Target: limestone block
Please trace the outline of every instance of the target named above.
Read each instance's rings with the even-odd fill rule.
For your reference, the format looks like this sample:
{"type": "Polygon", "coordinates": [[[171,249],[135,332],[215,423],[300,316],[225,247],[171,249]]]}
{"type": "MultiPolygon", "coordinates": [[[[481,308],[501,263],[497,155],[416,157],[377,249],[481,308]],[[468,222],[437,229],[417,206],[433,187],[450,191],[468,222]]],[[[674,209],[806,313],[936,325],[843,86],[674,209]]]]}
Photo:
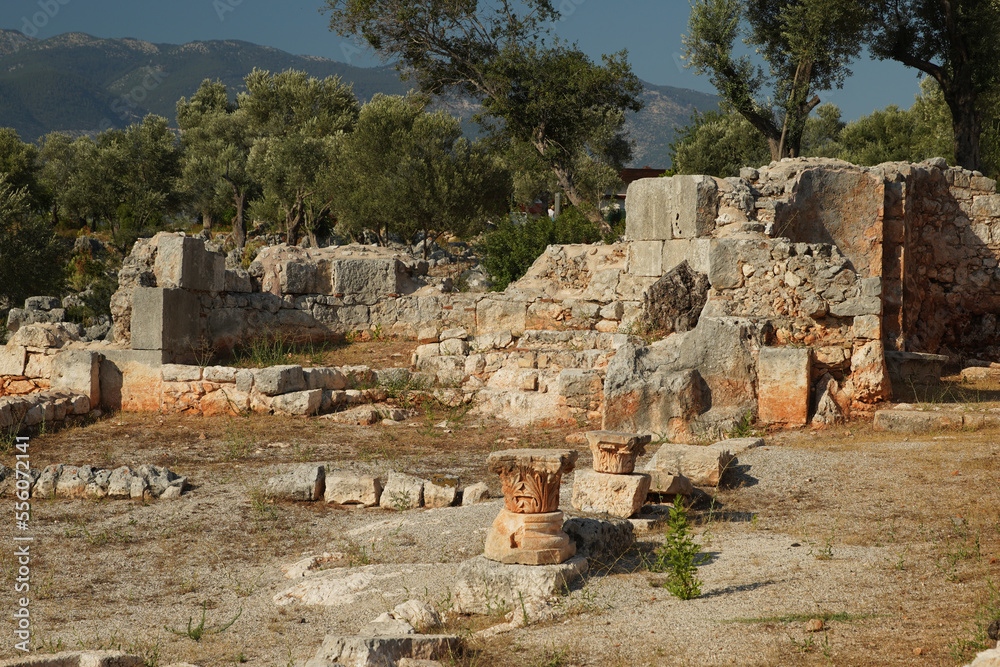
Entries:
{"type": "Polygon", "coordinates": [[[733,289],[742,286],[744,277],[741,267],[740,259],[741,255],[740,250],[741,242],[733,239],[713,239],[710,244],[708,254],[708,269],[707,273],[710,285],[717,290],[733,289]]]}
{"type": "Polygon", "coordinates": [[[454,339],[465,340],[468,338],[468,333],[466,329],[462,328],[454,328],[443,330],[437,338],[441,342],[454,339]]]}
{"type": "Polygon", "coordinates": [[[575,509],[590,513],[603,513],[624,518],[628,518],[639,511],[643,505],[651,483],[650,475],[643,474],[616,474],[602,473],[590,470],[577,470],[575,474],[572,495],[572,504],[575,509]]]}
{"type": "Polygon", "coordinates": [[[561,564],[536,566],[502,564],[479,556],[461,563],[453,590],[456,613],[487,614],[501,605],[512,610],[520,608],[521,604],[544,602],[569,590],[570,586],[588,571],[588,560],[578,555],[561,564]]]}
{"type": "Polygon", "coordinates": [[[302,367],[295,365],[282,365],[256,370],[254,374],[254,386],[261,393],[267,396],[274,396],[285,393],[302,391],[306,386],[302,367]]]}
{"type": "Polygon", "coordinates": [[[423,486],[424,502],[424,506],[429,508],[451,507],[456,501],[459,484],[459,479],[455,477],[450,477],[442,475],[435,475],[429,480],[425,481],[423,486]]]}
{"type": "Polygon", "coordinates": [[[154,268],[158,286],[168,288],[181,288],[190,290],[220,292],[226,288],[225,256],[206,250],[202,239],[169,234],[165,234],[157,236],[157,253],[154,268]]]}
{"type": "Polygon", "coordinates": [[[5,345],[0,348],[0,376],[8,375],[13,376],[23,376],[25,370],[27,359],[27,351],[26,347],[18,345],[5,345]]]}
{"type": "Polygon", "coordinates": [[[406,510],[421,507],[424,503],[423,493],[425,481],[419,478],[402,473],[392,472],[389,476],[382,493],[380,500],[380,507],[387,509],[406,510]]]}
{"type": "Polygon", "coordinates": [[[443,660],[459,653],[462,645],[462,639],[455,635],[430,635],[408,634],[400,636],[376,636],[370,637],[354,635],[348,636],[327,635],[309,664],[321,664],[325,666],[331,663],[348,667],[382,667],[386,665],[396,665],[406,658],[413,658],[421,660],[443,660]]]}
{"type": "Polygon", "coordinates": [[[202,369],[198,366],[192,365],[164,364],[161,368],[161,375],[164,382],[196,382],[202,380],[202,369]]]}
{"type": "Polygon", "coordinates": [[[462,505],[465,506],[488,500],[490,496],[487,484],[480,482],[464,488],[462,494],[462,505]]]}
{"type": "Polygon", "coordinates": [[[745,438],[735,438],[727,439],[708,445],[712,448],[728,454],[732,459],[752,449],[764,446],[765,442],[763,438],[753,437],[747,437],[745,438]]]}
{"type": "Polygon", "coordinates": [[[689,496],[692,494],[694,488],[690,479],[682,475],[650,470],[647,471],[651,478],[649,493],[657,493],[669,496],[674,496],[678,495],[689,496]]]}
{"type": "Polygon", "coordinates": [[[205,394],[199,401],[199,408],[203,416],[218,416],[225,415],[236,416],[250,409],[251,405],[250,393],[242,392],[230,385],[205,394]]]}
{"type": "MultiPolygon", "coordinates": [[[[1000,667],[1000,645],[995,648],[989,649],[977,653],[975,659],[967,667],[1000,667]]],[[[994,630],[997,621],[993,621],[994,630]]]]}
{"type": "Polygon", "coordinates": [[[61,476],[64,466],[60,464],[53,464],[45,467],[42,471],[32,490],[33,497],[38,498],[51,498],[55,496],[55,492],[59,477],[61,476]]]}
{"type": "Polygon", "coordinates": [[[203,368],[203,376],[205,381],[216,383],[235,383],[239,369],[231,367],[217,366],[203,368]]]}
{"type": "Polygon", "coordinates": [[[870,296],[861,296],[848,299],[839,303],[831,303],[829,307],[829,313],[836,317],[855,317],[865,315],[880,315],[882,311],[882,301],[880,297],[870,296]]]}
{"type": "Polygon", "coordinates": [[[248,293],[253,292],[253,282],[251,276],[246,270],[240,268],[238,269],[225,271],[224,286],[224,291],[228,293],[248,293]]]}
{"type": "Polygon", "coordinates": [[[851,361],[851,380],[854,385],[854,400],[866,403],[872,403],[890,399],[892,392],[891,381],[887,365],[884,344],[881,340],[874,340],[866,343],[854,351],[851,361]]]}
{"type": "Polygon", "coordinates": [[[808,422],[810,390],[811,350],[807,348],[791,348],[765,347],[760,350],[758,361],[758,417],[761,422],[803,425],[808,422]]]}
{"type": "Polygon", "coordinates": [[[67,342],[78,340],[78,335],[62,322],[54,324],[34,324],[22,326],[11,335],[7,343],[7,347],[18,346],[41,349],[62,348],[67,342]]]}
{"type": "Polygon", "coordinates": [[[605,380],[605,408],[602,425],[603,429],[636,432],[669,433],[677,423],[686,423],[704,411],[703,381],[698,372],[693,370],[682,370],[673,373],[662,369],[653,370],[648,376],[633,371],[627,361],[628,349],[636,349],[629,346],[624,355],[620,351],[608,368],[608,373],[605,380]]]}
{"type": "Polygon", "coordinates": [[[714,179],[707,176],[691,176],[686,175],[667,178],[640,179],[630,184],[626,198],[626,239],[631,240],[666,240],[676,238],[694,238],[711,232],[714,228],[719,206],[718,187],[714,179]]]}
{"type": "Polygon", "coordinates": [[[628,265],[628,270],[631,275],[650,277],[659,277],[664,273],[663,258],[664,241],[654,240],[652,241],[634,241],[629,244],[628,265]]]}
{"type": "Polygon", "coordinates": [[[974,198],[972,208],[972,215],[977,218],[992,217],[1000,217],[1000,195],[988,195],[978,196],[974,198]]]}
{"type": "Polygon", "coordinates": [[[347,386],[347,378],[338,368],[304,368],[302,372],[305,380],[306,388],[310,389],[339,390],[344,390],[347,386]]]}
{"type": "Polygon", "coordinates": [[[274,397],[271,404],[275,412],[293,415],[312,415],[318,413],[322,405],[323,389],[313,389],[309,390],[280,394],[274,397]]]}
{"type": "Polygon", "coordinates": [[[180,476],[167,468],[150,464],[143,464],[136,469],[136,474],[146,480],[152,496],[158,498],[167,493],[169,489],[174,488],[178,489],[177,496],[187,488],[187,477],[180,476]]]}
{"type": "Polygon", "coordinates": [[[373,507],[378,505],[383,490],[382,481],[375,477],[355,475],[350,473],[340,472],[332,472],[326,476],[326,487],[324,499],[327,504],[352,505],[360,505],[366,507],[373,507]]]}
{"type": "Polygon", "coordinates": [[[881,338],[881,318],[876,315],[861,315],[855,317],[853,321],[853,331],[856,338],[871,340],[877,340],[881,338]]]}
{"type": "Polygon", "coordinates": [[[940,380],[944,366],[948,360],[947,355],[942,355],[908,352],[886,351],[885,356],[891,383],[937,384],[940,380]]]}
{"type": "MultiPolygon", "coordinates": [[[[490,333],[499,333],[502,338],[504,331],[515,337],[520,337],[526,328],[527,314],[527,303],[493,298],[484,298],[476,304],[476,332],[478,336],[490,333]]],[[[481,350],[485,349],[479,344],[480,340],[477,337],[477,349],[481,350]]]]}
{"type": "Polygon", "coordinates": [[[441,617],[435,609],[424,601],[412,599],[395,606],[389,614],[392,618],[407,622],[414,628],[424,632],[430,629],[441,625],[441,617]]]}
{"type": "Polygon", "coordinates": [[[440,347],[440,353],[443,355],[464,355],[468,353],[469,349],[469,345],[465,340],[457,338],[451,338],[442,341],[439,345],[440,347]]]}
{"type": "Polygon", "coordinates": [[[95,471],[93,467],[88,465],[78,467],[74,466],[64,466],[62,472],[55,483],[54,494],[57,497],[70,498],[81,498],[85,496],[87,486],[95,480],[95,471]]]}
{"type": "Polygon", "coordinates": [[[131,347],[135,350],[167,350],[183,353],[190,353],[197,349],[200,344],[200,304],[197,296],[183,289],[172,289],[139,287],[133,291],[133,306],[131,320],[131,347]]]}
{"type": "Polygon", "coordinates": [[[75,396],[71,398],[71,413],[74,415],[81,415],[89,413],[92,405],[88,397],[84,396],[75,396]]]}
{"type": "Polygon", "coordinates": [[[33,353],[29,352],[27,362],[25,368],[24,375],[29,378],[50,379],[53,371],[53,365],[54,355],[43,353],[33,353]]]}
{"type": "Polygon", "coordinates": [[[698,486],[717,486],[726,468],[733,459],[728,454],[715,448],[703,446],[666,443],[660,447],[646,466],[646,471],[652,474],[657,472],[672,475],[682,475],[698,486]]]}
{"type": "Polygon", "coordinates": [[[556,382],[556,393],[567,398],[586,397],[597,397],[603,391],[603,382],[600,374],[597,370],[577,369],[565,369],[560,372],[556,382]]]}
{"type": "Polygon", "coordinates": [[[276,499],[296,501],[315,501],[323,497],[325,486],[325,467],[321,465],[309,464],[301,464],[291,471],[271,477],[267,481],[265,485],[265,491],[271,496],[276,499]]]}
{"type": "Polygon", "coordinates": [[[585,557],[594,565],[609,566],[616,562],[635,542],[634,527],[628,520],[610,518],[574,517],[564,521],[563,529],[577,546],[577,555],[585,557]]]}
{"type": "Polygon", "coordinates": [[[355,294],[361,303],[372,305],[387,294],[402,294],[405,272],[402,263],[393,258],[380,258],[376,259],[339,259],[331,261],[333,294],[355,294]]]}

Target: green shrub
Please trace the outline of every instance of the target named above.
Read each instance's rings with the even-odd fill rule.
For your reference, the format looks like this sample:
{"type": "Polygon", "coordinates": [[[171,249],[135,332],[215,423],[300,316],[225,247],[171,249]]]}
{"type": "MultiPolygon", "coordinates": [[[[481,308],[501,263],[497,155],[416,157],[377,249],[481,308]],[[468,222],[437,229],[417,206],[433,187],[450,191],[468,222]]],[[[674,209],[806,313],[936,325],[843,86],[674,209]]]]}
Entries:
{"type": "Polygon", "coordinates": [[[668,579],[663,585],[669,592],[680,599],[685,600],[696,598],[701,594],[701,580],[697,578],[697,566],[705,560],[706,556],[702,553],[701,548],[693,539],[690,533],[690,525],[682,497],[678,495],[673,503],[666,531],[666,542],[655,551],[655,559],[649,568],[651,571],[668,573],[668,579]]]}
{"type": "Polygon", "coordinates": [[[477,251],[482,258],[482,262],[492,278],[494,290],[501,291],[525,274],[532,264],[545,250],[548,245],[557,244],[596,243],[603,241],[599,227],[574,208],[569,208],[554,221],[546,216],[528,220],[522,224],[506,217],[494,230],[486,233],[477,245],[477,251]]]}

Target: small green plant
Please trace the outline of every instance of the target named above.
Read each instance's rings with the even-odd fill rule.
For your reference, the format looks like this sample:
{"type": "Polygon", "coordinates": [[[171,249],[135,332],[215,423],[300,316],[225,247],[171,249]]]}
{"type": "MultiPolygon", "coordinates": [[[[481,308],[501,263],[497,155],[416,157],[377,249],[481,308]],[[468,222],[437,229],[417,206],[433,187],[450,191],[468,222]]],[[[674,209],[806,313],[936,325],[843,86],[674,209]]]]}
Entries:
{"type": "Polygon", "coordinates": [[[255,441],[252,435],[250,427],[246,420],[239,420],[235,418],[230,418],[223,441],[225,448],[223,454],[224,461],[235,461],[249,456],[252,452],[255,446],[255,441]]]}
{"type": "Polygon", "coordinates": [[[193,617],[189,618],[186,630],[179,630],[165,626],[163,627],[168,631],[179,636],[185,636],[197,642],[207,635],[220,634],[226,630],[234,624],[242,614],[242,608],[229,622],[215,626],[206,626],[207,603],[203,602],[201,619],[198,625],[193,625],[193,617]]]}
{"type": "Polygon", "coordinates": [[[762,435],[761,431],[755,427],[755,418],[752,410],[747,410],[740,419],[726,435],[730,438],[737,438],[758,437],[762,435]]]}
{"type": "Polygon", "coordinates": [[[392,492],[389,494],[390,504],[396,511],[404,511],[409,509],[413,506],[409,492],[404,491],[402,492],[392,492]]]}
{"type": "Polygon", "coordinates": [[[835,521],[830,533],[830,534],[825,541],[823,546],[814,556],[819,560],[832,560],[833,556],[833,550],[832,546],[835,533],[836,533],[837,525],[836,521],[835,521]]]}
{"type": "Polygon", "coordinates": [[[966,636],[955,639],[949,645],[949,651],[952,657],[958,662],[965,663],[976,653],[989,648],[991,640],[988,631],[990,624],[1000,618],[1000,587],[990,579],[986,579],[986,589],[982,595],[970,624],[966,628],[966,636]]]}
{"type": "Polygon", "coordinates": [[[264,490],[258,487],[251,490],[250,495],[250,502],[252,511],[255,518],[258,522],[269,521],[276,521],[278,518],[278,514],[271,498],[264,490]]]}
{"type": "Polygon", "coordinates": [[[666,572],[669,578],[663,585],[671,594],[683,600],[688,600],[700,596],[702,581],[696,577],[698,566],[707,558],[702,552],[702,547],[695,542],[690,532],[691,528],[682,496],[677,495],[671,509],[666,531],[666,542],[655,550],[655,559],[649,569],[656,572],[666,572]]]}

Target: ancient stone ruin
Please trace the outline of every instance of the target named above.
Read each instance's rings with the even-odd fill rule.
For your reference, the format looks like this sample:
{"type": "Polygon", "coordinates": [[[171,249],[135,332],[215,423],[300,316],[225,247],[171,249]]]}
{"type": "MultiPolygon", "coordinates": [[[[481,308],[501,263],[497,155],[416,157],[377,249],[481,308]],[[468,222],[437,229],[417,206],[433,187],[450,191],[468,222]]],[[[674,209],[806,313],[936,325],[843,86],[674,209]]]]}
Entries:
{"type": "Polygon", "coordinates": [[[45,421],[93,408],[216,414],[246,411],[315,414],[381,401],[379,369],[230,368],[208,364],[251,336],[285,335],[314,340],[372,329],[420,342],[409,367],[391,370],[394,378],[415,376],[484,414],[498,415],[517,425],[592,423],[610,431],[665,434],[675,441],[725,430],[748,415],[771,424],[828,423],[867,414],[892,395],[892,379],[937,374],[944,359],[1000,358],[996,313],[1000,306],[1000,200],[992,180],[936,160],[861,167],[830,159],[788,159],[726,179],[697,176],[643,179],[628,188],[626,241],[610,245],[550,246],[524,277],[502,293],[460,293],[427,276],[427,263],[387,249],[359,246],[313,249],[279,246],[264,249],[246,271],[207,249],[201,239],[166,233],[138,241],[123,267],[113,303],[113,342],[87,342],[69,327],[40,314],[17,318],[19,328],[0,353],[0,394],[9,397],[0,408],[0,426],[45,421]]]}

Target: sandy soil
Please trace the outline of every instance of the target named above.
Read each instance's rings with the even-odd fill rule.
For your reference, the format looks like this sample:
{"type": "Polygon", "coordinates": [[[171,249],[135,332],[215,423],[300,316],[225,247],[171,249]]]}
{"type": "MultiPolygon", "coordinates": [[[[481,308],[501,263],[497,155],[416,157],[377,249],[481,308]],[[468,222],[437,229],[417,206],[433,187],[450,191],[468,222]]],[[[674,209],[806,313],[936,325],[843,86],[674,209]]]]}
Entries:
{"type": "MultiPolygon", "coordinates": [[[[201,665],[288,665],[312,656],[327,633],[350,633],[407,598],[422,598],[445,612],[448,630],[467,634],[469,651],[454,664],[487,666],[632,665],[955,665],[972,656],[988,615],[1000,613],[1000,595],[988,583],[1000,585],[1000,446],[994,432],[902,437],[872,433],[862,426],[769,435],[766,447],[744,454],[708,502],[692,510],[699,542],[711,559],[698,570],[703,595],[691,601],[679,601],[660,586],[665,576],[645,569],[642,559],[663,541],[662,530],[639,534],[638,544],[613,567],[594,571],[557,604],[557,618],[484,640],[472,634],[504,620],[500,615],[473,617],[449,613],[449,586],[460,562],[481,552],[486,528],[501,505],[497,500],[472,507],[410,511],[333,509],[317,504],[271,503],[260,490],[267,477],[298,462],[323,462],[338,470],[459,474],[464,484],[484,480],[499,495],[499,480],[485,471],[485,455],[492,450],[526,446],[565,447],[566,430],[514,430],[495,423],[474,423],[460,411],[425,405],[420,415],[404,426],[348,427],[322,420],[256,416],[214,419],[125,414],[31,438],[30,453],[33,468],[53,463],[113,465],[155,463],[190,477],[194,487],[179,500],[146,502],[49,500],[33,502],[31,575],[34,646],[40,651],[80,648],[118,648],[143,655],[151,666],[184,660],[201,665]],[[335,607],[277,606],[272,597],[291,586],[279,568],[308,554],[342,553],[331,566],[395,576],[391,585],[375,584],[335,607]],[[204,612],[206,633],[196,642],[187,631],[189,621],[196,630],[204,612]],[[824,618],[824,630],[809,634],[803,627],[809,618],[824,618]],[[434,426],[450,418],[449,430],[434,426]]],[[[14,598],[13,518],[0,524],[4,607],[14,598]]],[[[13,656],[13,639],[0,644],[0,659],[13,656]]],[[[5,612],[3,636],[12,637],[11,615],[5,612]]],[[[571,477],[565,481],[563,508],[567,509],[571,477]]],[[[581,450],[580,467],[590,467],[589,454],[581,450]]],[[[13,452],[6,452],[0,462],[13,466],[13,452]]]]}

